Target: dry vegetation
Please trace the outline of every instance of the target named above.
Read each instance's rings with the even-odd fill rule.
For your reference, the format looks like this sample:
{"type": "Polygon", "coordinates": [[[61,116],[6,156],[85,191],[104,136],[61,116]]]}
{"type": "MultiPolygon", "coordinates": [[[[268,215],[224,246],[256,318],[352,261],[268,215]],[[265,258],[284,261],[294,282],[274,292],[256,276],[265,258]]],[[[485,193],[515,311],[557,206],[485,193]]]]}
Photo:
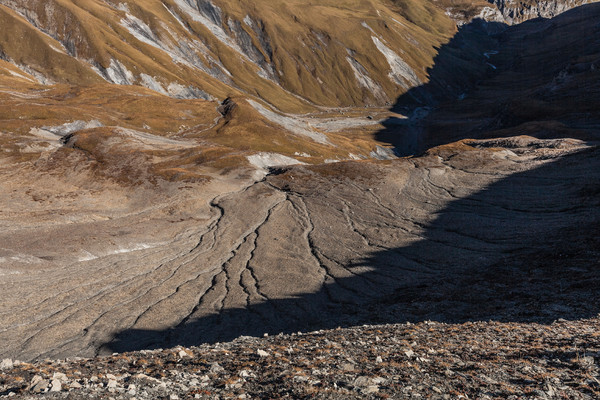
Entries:
{"type": "Polygon", "coordinates": [[[119,8],[111,3],[88,0],[75,3],[62,1],[32,1],[14,0],[0,6],[2,25],[15,27],[19,40],[14,40],[15,32],[4,31],[0,36],[0,48],[4,57],[29,67],[53,81],[74,84],[96,83],[103,79],[90,67],[109,68],[113,59],[132,73],[131,83],[142,84],[141,73],[151,76],[165,88],[172,82],[196,87],[222,100],[227,96],[244,94],[264,99],[285,111],[302,112],[313,110],[310,102],[326,106],[375,105],[390,102],[407,89],[407,85],[399,85],[388,77],[390,67],[373,42],[372,36],[376,36],[403,59],[421,81],[427,81],[426,69],[431,66],[437,49],[452,37],[456,29],[453,21],[444,14],[444,6],[416,1],[328,1],[307,5],[305,1],[271,2],[214,2],[221,14],[213,28],[197,21],[198,10],[186,13],[177,1],[127,1],[119,8]],[[352,56],[381,89],[379,97],[359,84],[347,59],[352,56]],[[122,22],[135,15],[138,28],[143,25],[152,31],[153,37],[146,37],[143,41],[122,22]],[[209,29],[219,29],[227,38],[219,41],[209,29]],[[221,70],[221,78],[208,70],[221,70]],[[26,49],[18,44],[27,43],[26,49]]]}

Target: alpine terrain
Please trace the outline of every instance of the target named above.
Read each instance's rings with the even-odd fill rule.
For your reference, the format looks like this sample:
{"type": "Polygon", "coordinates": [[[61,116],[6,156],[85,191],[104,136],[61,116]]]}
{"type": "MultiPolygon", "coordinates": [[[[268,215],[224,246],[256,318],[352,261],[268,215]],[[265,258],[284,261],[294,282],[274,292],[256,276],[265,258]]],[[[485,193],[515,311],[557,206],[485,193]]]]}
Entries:
{"type": "Polygon", "coordinates": [[[600,4],[583,0],[159,0],[0,0],[0,397],[152,399],[157,398],[329,398],[479,398],[596,399],[600,393],[600,4]]]}

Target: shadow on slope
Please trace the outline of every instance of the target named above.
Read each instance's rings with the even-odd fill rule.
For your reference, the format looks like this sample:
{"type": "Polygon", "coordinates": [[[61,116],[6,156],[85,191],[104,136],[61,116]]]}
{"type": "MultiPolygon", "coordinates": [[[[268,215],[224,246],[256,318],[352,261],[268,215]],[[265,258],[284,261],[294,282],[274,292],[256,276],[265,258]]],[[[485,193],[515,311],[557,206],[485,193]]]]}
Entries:
{"type": "Polygon", "coordinates": [[[467,138],[505,137],[525,134],[539,138],[575,137],[584,140],[600,140],[600,24],[600,4],[595,3],[575,8],[552,19],[537,19],[513,26],[476,20],[460,28],[454,38],[440,49],[434,61],[434,66],[428,70],[429,82],[408,92],[397,100],[393,109],[411,117],[406,120],[391,118],[384,122],[385,128],[377,134],[377,139],[394,146],[397,155],[404,156],[418,154],[429,148],[467,138]]]}
{"type": "MultiPolygon", "coordinates": [[[[451,322],[485,320],[550,322],[559,318],[572,319],[592,317],[598,314],[600,301],[600,206],[600,149],[593,148],[563,158],[536,169],[511,175],[470,196],[450,202],[425,229],[422,239],[414,244],[375,252],[351,267],[368,266],[372,271],[324,285],[320,291],[288,299],[277,299],[239,309],[231,309],[163,331],[130,330],[121,333],[106,347],[108,351],[126,351],[180,345],[190,346],[208,342],[227,341],[243,335],[256,335],[314,330],[372,323],[392,323],[428,320],[451,322]],[[376,292],[368,284],[382,279],[392,282],[396,290],[376,292]],[[355,296],[349,303],[335,302],[335,292],[355,290],[355,296]],[[412,271],[403,264],[417,258],[421,266],[419,271],[412,271]]],[[[376,207],[376,204],[357,204],[356,207],[376,207]]]]}
{"type": "MultiPolygon", "coordinates": [[[[420,240],[407,246],[378,250],[348,268],[365,265],[371,271],[326,284],[317,293],[307,293],[294,298],[274,299],[242,308],[230,309],[162,331],[129,329],[121,333],[101,351],[118,352],[231,340],[239,336],[315,330],[370,323],[392,323],[428,320],[455,322],[492,319],[505,321],[550,322],[559,318],[574,319],[597,316],[600,302],[600,185],[600,150],[593,148],[557,160],[533,170],[510,175],[469,196],[452,200],[425,229],[420,240]],[[370,283],[386,279],[395,289],[390,292],[378,291],[370,283]],[[335,292],[351,290],[355,297],[343,303],[336,300],[335,292]],[[403,264],[418,259],[422,270],[409,272],[403,264]]],[[[456,38],[442,49],[431,72],[432,82],[398,99],[396,109],[410,110],[415,116],[408,126],[391,120],[378,138],[395,146],[400,154],[412,153],[459,138],[492,136],[499,132],[506,137],[521,132],[545,137],[577,131],[594,138],[598,130],[589,114],[600,105],[597,83],[585,83],[598,71],[588,66],[570,77],[568,70],[579,64],[580,58],[568,48],[563,60],[546,66],[540,79],[531,79],[529,52],[510,53],[530,36],[534,56],[542,49],[542,62],[552,57],[539,34],[550,25],[563,37],[567,28],[588,32],[588,28],[571,25],[571,21],[600,14],[600,5],[591,5],[584,11],[572,11],[558,23],[539,20],[513,27],[495,37],[484,35],[485,24],[477,22],[461,29],[456,38]],[[515,119],[510,108],[524,101],[514,94],[536,95],[541,101],[536,114],[529,111],[515,119]],[[484,77],[489,81],[478,85],[462,100],[447,101],[476,79],[484,77]],[[479,57],[479,66],[470,66],[472,58],[464,59],[461,69],[452,64],[467,46],[471,55],[479,57]],[[572,102],[573,92],[592,101],[583,112],[577,112],[578,101],[572,102]],[[484,65],[488,57],[482,54],[495,48],[501,49],[496,60],[489,54],[497,69],[484,65]],[[567,105],[556,119],[548,113],[561,105],[567,105]],[[526,124],[540,120],[549,122],[540,129],[526,124]],[[563,74],[556,70],[565,59],[568,71],[563,74]],[[421,107],[439,104],[438,109],[430,113],[421,107]],[[546,78],[557,75],[566,76],[566,81],[558,81],[546,78]],[[465,66],[473,73],[466,80],[462,71],[465,66]],[[516,81],[508,87],[501,86],[512,76],[516,81]],[[544,126],[554,127],[550,135],[544,126]],[[460,78],[454,86],[449,79],[460,78]]],[[[600,46],[584,46],[583,59],[593,58],[600,46]]],[[[354,204],[358,207],[379,207],[374,204],[354,204]]],[[[590,42],[599,43],[597,34],[590,42]]]]}

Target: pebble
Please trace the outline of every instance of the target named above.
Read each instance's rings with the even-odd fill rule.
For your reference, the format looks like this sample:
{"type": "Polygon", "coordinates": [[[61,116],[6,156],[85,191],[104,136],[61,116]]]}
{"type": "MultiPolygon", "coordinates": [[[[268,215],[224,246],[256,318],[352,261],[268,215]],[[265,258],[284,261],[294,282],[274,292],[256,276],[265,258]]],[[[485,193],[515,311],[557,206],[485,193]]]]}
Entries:
{"type": "Polygon", "coordinates": [[[267,352],[261,349],[259,349],[258,348],[257,353],[260,357],[268,357],[270,354],[267,352]]]}
{"type": "Polygon", "coordinates": [[[217,362],[215,362],[211,364],[210,371],[216,373],[224,371],[224,368],[217,362]]]}
{"type": "Polygon", "coordinates": [[[355,368],[354,364],[350,363],[344,363],[341,365],[341,369],[344,371],[346,371],[350,372],[355,370],[355,368]]]}
{"type": "Polygon", "coordinates": [[[49,382],[38,375],[35,375],[32,379],[30,384],[30,388],[29,390],[35,393],[39,393],[47,389],[49,382]]]}
{"type": "Polygon", "coordinates": [[[365,376],[360,376],[354,380],[353,385],[359,387],[365,387],[369,385],[371,381],[370,381],[369,377],[365,376]]]}
{"type": "Polygon", "coordinates": [[[117,381],[113,379],[110,379],[107,384],[107,388],[116,388],[118,385],[117,381]]]}
{"type": "Polygon", "coordinates": [[[0,370],[4,370],[13,368],[14,363],[12,359],[9,359],[7,358],[0,361],[0,370]]]}
{"type": "Polygon", "coordinates": [[[62,389],[62,384],[60,380],[56,379],[53,379],[51,383],[51,387],[50,392],[60,392],[62,389]]]}
{"type": "Polygon", "coordinates": [[[52,377],[54,380],[58,380],[62,382],[66,382],[68,379],[66,374],[59,372],[55,372],[52,377]]]}
{"type": "Polygon", "coordinates": [[[363,393],[368,394],[375,393],[379,392],[379,387],[375,385],[368,385],[363,391],[363,393]]]}
{"type": "Polygon", "coordinates": [[[161,381],[153,377],[151,377],[142,373],[132,376],[134,377],[132,378],[139,379],[143,379],[155,382],[160,383],[161,381]]]}
{"type": "Polygon", "coordinates": [[[514,400],[526,389],[538,398],[595,398],[587,395],[581,396],[584,387],[600,388],[599,375],[600,336],[594,336],[600,329],[600,319],[588,322],[572,322],[567,325],[538,328],[533,324],[470,323],[461,325],[446,325],[437,323],[381,326],[376,329],[370,326],[304,334],[300,337],[288,335],[203,346],[184,350],[195,359],[189,363],[178,363],[175,359],[181,348],[76,361],[44,361],[38,364],[25,364],[2,373],[0,392],[5,396],[15,393],[20,399],[23,394],[23,380],[37,372],[27,388],[30,399],[53,391],[53,398],[69,393],[70,398],[99,398],[121,400],[134,400],[196,398],[200,399],[309,398],[361,400],[368,398],[436,398],[443,399],[492,398],[485,393],[496,393],[498,398],[514,400]],[[538,348],[553,354],[552,358],[521,358],[538,348]],[[294,348],[293,354],[265,357],[284,352],[286,348],[294,348]],[[540,382],[533,377],[540,375],[551,377],[540,382]],[[572,348],[578,348],[579,356],[573,355],[572,348]],[[581,382],[581,386],[572,386],[568,382],[581,382]],[[375,346],[375,332],[380,339],[375,346]],[[531,347],[532,337],[538,347],[531,347]],[[582,337],[587,338],[585,344],[580,343],[582,337]],[[111,375],[108,370],[120,372],[111,375]]]}
{"type": "Polygon", "coordinates": [[[184,350],[180,350],[178,354],[180,358],[190,357],[188,353],[184,350]]]}

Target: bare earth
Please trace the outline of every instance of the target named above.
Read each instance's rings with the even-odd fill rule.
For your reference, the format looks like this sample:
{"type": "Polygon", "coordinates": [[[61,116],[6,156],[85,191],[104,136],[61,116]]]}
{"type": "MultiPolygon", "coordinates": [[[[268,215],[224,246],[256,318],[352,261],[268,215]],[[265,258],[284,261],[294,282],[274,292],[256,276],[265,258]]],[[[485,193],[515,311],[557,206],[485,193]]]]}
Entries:
{"type": "Polygon", "coordinates": [[[238,336],[330,328],[363,324],[429,320],[445,321],[497,320],[547,323],[562,317],[571,320],[597,316],[598,252],[598,149],[572,139],[542,140],[523,137],[499,141],[470,141],[434,148],[421,158],[376,163],[356,162],[283,168],[256,183],[237,177],[185,189],[141,187],[130,192],[102,189],[102,198],[59,186],[49,178],[32,193],[2,190],[13,209],[3,210],[3,251],[0,356],[25,360],[95,355],[123,351],[231,340],[238,336]],[[49,199],[39,206],[34,197],[45,194],[49,199]],[[59,203],[60,214],[47,208],[59,203]]]}

